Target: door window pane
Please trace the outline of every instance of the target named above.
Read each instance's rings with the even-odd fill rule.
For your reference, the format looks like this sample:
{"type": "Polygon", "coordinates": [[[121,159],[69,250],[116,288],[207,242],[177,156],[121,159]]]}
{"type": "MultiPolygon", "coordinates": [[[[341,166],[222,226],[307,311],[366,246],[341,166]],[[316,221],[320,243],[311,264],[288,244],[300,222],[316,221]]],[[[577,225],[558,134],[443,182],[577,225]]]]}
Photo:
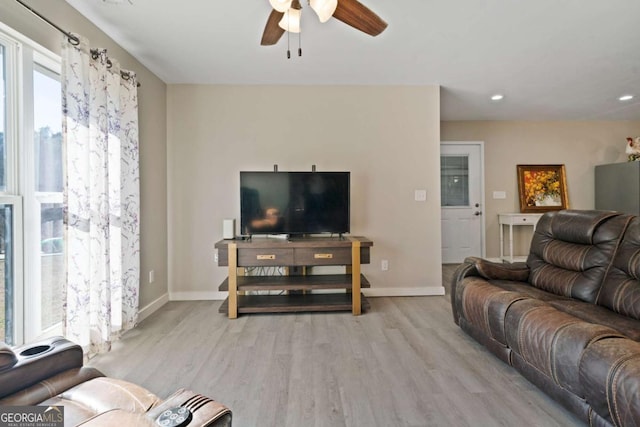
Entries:
{"type": "Polygon", "coordinates": [[[451,207],[460,206],[469,207],[469,160],[467,156],[441,156],[441,206],[451,207]]]}
{"type": "Polygon", "coordinates": [[[63,251],[64,247],[63,232],[63,211],[62,139],[61,86],[58,75],[42,67],[36,67],[33,77],[34,81],[34,120],[35,196],[37,209],[35,213],[40,219],[40,247],[36,249],[40,252],[41,326],[42,331],[58,324],[62,319],[62,302],[61,298],[64,279],[63,251]]]}

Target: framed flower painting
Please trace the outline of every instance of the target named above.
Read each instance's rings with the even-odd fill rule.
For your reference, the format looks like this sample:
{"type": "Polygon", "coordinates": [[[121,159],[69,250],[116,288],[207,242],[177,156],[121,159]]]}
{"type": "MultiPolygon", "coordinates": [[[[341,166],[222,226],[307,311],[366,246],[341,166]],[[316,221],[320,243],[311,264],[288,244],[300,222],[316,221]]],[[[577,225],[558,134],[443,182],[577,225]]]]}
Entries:
{"type": "Polygon", "coordinates": [[[566,209],[568,208],[568,201],[565,169],[565,165],[517,165],[518,184],[520,203],[520,209],[522,213],[535,213],[566,209]]]}

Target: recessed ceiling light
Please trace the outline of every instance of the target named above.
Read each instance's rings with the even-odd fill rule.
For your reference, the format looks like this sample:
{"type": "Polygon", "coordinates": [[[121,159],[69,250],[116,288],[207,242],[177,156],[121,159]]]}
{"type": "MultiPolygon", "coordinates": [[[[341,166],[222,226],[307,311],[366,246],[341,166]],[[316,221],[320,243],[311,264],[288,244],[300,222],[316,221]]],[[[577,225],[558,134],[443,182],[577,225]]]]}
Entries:
{"type": "Polygon", "coordinates": [[[634,96],[632,95],[624,95],[619,97],[619,101],[628,101],[634,98],[634,96]]]}
{"type": "Polygon", "coordinates": [[[495,94],[491,96],[491,100],[494,101],[499,101],[503,99],[504,97],[504,95],[500,94],[495,94]]]}

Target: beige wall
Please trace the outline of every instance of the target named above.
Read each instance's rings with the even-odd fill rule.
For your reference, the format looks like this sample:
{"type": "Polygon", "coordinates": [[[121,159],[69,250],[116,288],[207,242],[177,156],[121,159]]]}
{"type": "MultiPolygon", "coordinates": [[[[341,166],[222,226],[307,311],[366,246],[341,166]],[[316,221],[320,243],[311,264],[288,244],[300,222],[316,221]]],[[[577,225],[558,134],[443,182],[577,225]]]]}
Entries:
{"type": "MultiPolygon", "coordinates": [[[[135,71],[142,85],[139,92],[141,210],[141,278],[140,307],[143,307],[167,293],[167,242],[166,127],[166,86],[163,82],[63,0],[29,0],[29,5],[67,31],[78,33],[88,38],[92,46],[107,48],[110,56],[118,60],[123,68],[135,71]],[[151,269],[155,270],[155,281],[152,285],[148,283],[148,273],[151,269]]],[[[1,1],[0,6],[0,21],[16,30],[59,55],[62,35],[14,1],[1,1]]]]}
{"type": "MultiPolygon", "coordinates": [[[[607,122],[547,122],[505,121],[463,121],[461,122],[442,122],[441,127],[441,140],[446,141],[485,141],[485,190],[486,252],[488,257],[497,257],[499,253],[499,232],[497,214],[501,212],[519,212],[518,188],[516,172],[516,164],[565,164],[566,169],[569,204],[571,208],[582,209],[593,209],[595,205],[594,198],[594,165],[626,161],[625,149],[626,137],[640,135],[640,122],[611,121],[607,122]],[[506,200],[492,200],[492,191],[507,191],[506,200]]],[[[521,251],[527,250],[530,234],[528,229],[516,243],[521,251]]]]}
{"type": "MultiPolygon", "coordinates": [[[[625,136],[640,135],[640,122],[439,122],[439,89],[435,87],[392,87],[214,86],[166,85],[63,0],[30,0],[31,5],[64,28],[88,37],[94,46],[106,47],[124,68],[136,70],[143,85],[139,92],[140,107],[142,234],[141,250],[142,276],[140,307],[145,306],[166,294],[169,283],[172,294],[185,297],[209,296],[226,274],[213,263],[213,243],[221,238],[221,219],[229,217],[239,218],[239,170],[270,170],[275,163],[283,170],[309,170],[314,163],[321,170],[348,170],[352,172],[352,234],[363,234],[373,239],[372,264],[364,268],[374,287],[389,288],[440,286],[439,141],[485,141],[485,161],[487,256],[498,256],[498,212],[518,212],[516,165],[520,163],[564,163],[567,169],[570,207],[593,209],[593,167],[598,164],[624,161],[625,136]],[[429,193],[426,204],[413,201],[413,190],[423,188],[429,193]],[[492,200],[492,191],[507,191],[507,200],[492,200]],[[390,271],[380,272],[380,259],[390,260],[390,271]],[[148,271],[155,270],[155,284],[147,284],[148,271]]],[[[57,53],[61,35],[13,1],[0,3],[0,20],[57,53]]]]}
{"type": "Polygon", "coordinates": [[[441,286],[440,252],[439,163],[439,87],[297,86],[248,86],[168,85],[168,140],[170,288],[172,298],[210,298],[226,275],[226,270],[214,264],[214,243],[222,237],[222,219],[239,217],[239,170],[272,170],[275,163],[281,171],[310,170],[314,163],[319,170],[346,170],[352,173],[351,234],[367,236],[373,240],[372,264],[362,268],[374,287],[383,288],[441,286]],[[427,189],[428,202],[414,202],[414,189],[427,189]],[[389,259],[389,271],[381,272],[380,259],[389,259]]]}

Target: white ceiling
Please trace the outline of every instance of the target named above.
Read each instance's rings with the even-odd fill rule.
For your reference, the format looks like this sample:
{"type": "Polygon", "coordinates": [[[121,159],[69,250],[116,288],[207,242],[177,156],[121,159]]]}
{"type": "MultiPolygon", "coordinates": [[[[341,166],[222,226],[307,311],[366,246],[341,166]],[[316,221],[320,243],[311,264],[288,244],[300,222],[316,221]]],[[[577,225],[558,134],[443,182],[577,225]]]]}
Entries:
{"type": "Polygon", "coordinates": [[[297,58],[298,37],[291,36],[292,59],[286,59],[287,34],[274,46],[262,47],[259,43],[270,8],[268,0],[234,0],[230,1],[198,0],[133,0],[117,4],[96,0],[66,0],[167,83],[221,84],[380,85],[442,85],[441,114],[444,120],[640,120],[640,0],[359,0],[389,23],[387,30],[374,39],[334,19],[320,25],[312,10],[303,1],[302,58],[297,58]],[[636,95],[634,100],[622,104],[617,98],[628,93],[636,95]],[[506,96],[500,103],[489,101],[489,96],[498,92],[506,96]]]}

